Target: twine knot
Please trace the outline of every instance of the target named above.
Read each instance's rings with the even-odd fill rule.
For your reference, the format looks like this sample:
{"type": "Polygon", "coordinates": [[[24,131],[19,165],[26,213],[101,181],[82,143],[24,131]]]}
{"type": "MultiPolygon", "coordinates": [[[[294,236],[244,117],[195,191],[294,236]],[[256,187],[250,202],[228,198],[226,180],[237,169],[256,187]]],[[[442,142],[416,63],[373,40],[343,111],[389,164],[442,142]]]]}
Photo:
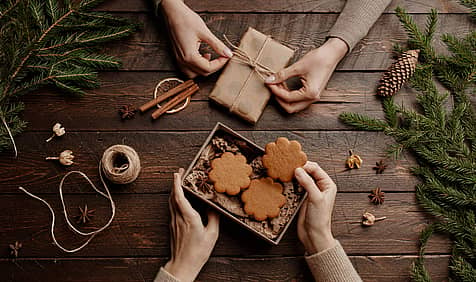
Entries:
{"type": "Polygon", "coordinates": [[[271,36],[267,36],[257,56],[253,59],[246,51],[230,42],[230,40],[225,36],[227,35],[223,35],[226,42],[233,49],[232,51],[233,55],[232,60],[245,65],[249,66],[252,70],[258,74],[263,81],[271,74],[276,72],[264,65],[259,62],[258,61],[262,52],[265,48],[266,44],[271,40],[271,36]]]}

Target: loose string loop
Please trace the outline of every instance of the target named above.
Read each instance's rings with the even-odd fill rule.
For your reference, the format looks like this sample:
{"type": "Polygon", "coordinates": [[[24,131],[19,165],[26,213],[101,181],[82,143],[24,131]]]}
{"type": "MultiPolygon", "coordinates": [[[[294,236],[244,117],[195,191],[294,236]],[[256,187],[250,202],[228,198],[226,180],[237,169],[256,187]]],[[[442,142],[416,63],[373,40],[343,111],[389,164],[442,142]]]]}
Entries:
{"type": "Polygon", "coordinates": [[[68,227],[72,229],[74,233],[84,236],[90,236],[83,244],[76,248],[72,249],[68,249],[62,246],[57,240],[55,235],[54,230],[56,219],[54,211],[50,204],[45,200],[33,194],[22,187],[19,187],[20,190],[24,192],[28,195],[44,203],[49,209],[51,213],[52,217],[52,221],[50,231],[54,244],[62,250],[68,253],[73,253],[78,251],[86,247],[89,243],[96,235],[104,230],[109,227],[113,220],[115,216],[116,207],[109,190],[106,184],[102,175],[101,168],[101,162],[99,166],[99,171],[100,179],[104,187],[106,194],[98,189],[89,178],[87,175],[80,171],[71,171],[66,174],[62,179],[59,186],[59,193],[61,202],[63,209],[63,213],[68,227]],[[70,222],[64,200],[63,193],[63,187],[65,179],[72,174],[77,174],[81,175],[85,179],[86,179],[93,189],[101,195],[110,201],[111,209],[111,216],[106,224],[99,229],[94,231],[88,232],[83,232],[79,230],[70,222]]]}
{"type": "Polygon", "coordinates": [[[15,158],[17,158],[18,154],[17,147],[16,148],[15,138],[14,140],[13,135],[4,117],[2,113],[0,113],[1,115],[1,119],[9,135],[9,137],[12,143],[14,150],[15,154],[15,158]]]}
{"type": "Polygon", "coordinates": [[[22,187],[18,188],[31,197],[40,201],[46,205],[50,211],[52,216],[52,221],[50,231],[54,244],[67,253],[73,253],[85,248],[95,236],[110,226],[115,216],[116,206],[113,200],[109,189],[103,177],[105,177],[114,183],[121,184],[125,184],[133,182],[139,174],[140,170],[140,161],[137,152],[131,147],[124,145],[115,145],[108,148],[104,153],[98,167],[99,176],[105,192],[98,189],[86,174],[80,171],[71,171],[65,174],[61,180],[59,186],[59,194],[66,222],[68,226],[73,232],[82,236],[90,236],[83,244],[76,248],[72,249],[67,249],[60,244],[56,238],[54,230],[56,222],[55,212],[49,203],[45,200],[33,194],[22,187]],[[66,179],[73,174],[78,174],[83,177],[96,192],[105,198],[109,200],[111,208],[111,216],[105,225],[95,231],[87,232],[83,232],[76,228],[71,222],[68,215],[63,194],[63,186],[66,179]],[[118,158],[122,158],[123,164],[117,164],[118,158]]]}

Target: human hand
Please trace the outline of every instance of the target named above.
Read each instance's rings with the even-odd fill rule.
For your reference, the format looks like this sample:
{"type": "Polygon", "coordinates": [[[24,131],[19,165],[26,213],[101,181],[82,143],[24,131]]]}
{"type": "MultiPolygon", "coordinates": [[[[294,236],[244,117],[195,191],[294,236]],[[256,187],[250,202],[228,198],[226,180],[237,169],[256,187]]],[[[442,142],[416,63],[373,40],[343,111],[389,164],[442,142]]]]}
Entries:
{"type": "Polygon", "coordinates": [[[294,113],[302,110],[319,100],[321,93],[326,86],[337,65],[348,51],[348,46],[344,41],[338,38],[330,38],[320,47],[309,52],[298,61],[292,65],[266,78],[265,82],[276,97],[279,104],[289,113],[294,113]],[[283,82],[290,78],[299,76],[303,85],[300,89],[291,91],[286,88],[283,82]]]}
{"type": "Polygon", "coordinates": [[[200,215],[191,205],[189,201],[185,198],[181,184],[184,170],[180,169],[178,173],[174,173],[174,186],[169,199],[169,206],[171,217],[171,222],[170,226],[171,234],[171,258],[164,267],[165,270],[182,282],[193,281],[198,275],[201,269],[209,258],[218,238],[219,230],[219,215],[213,211],[209,211],[208,216],[208,222],[207,227],[203,225],[200,215]]]}
{"type": "Polygon", "coordinates": [[[161,5],[168,27],[169,32],[173,45],[173,49],[180,68],[184,74],[191,78],[201,75],[206,76],[222,68],[233,55],[230,49],[211,32],[199,15],[192,11],[182,0],[163,0],[161,5]],[[200,45],[202,41],[207,43],[220,57],[211,61],[211,54],[207,53],[202,55],[199,51],[200,45]]]}
{"type": "Polygon", "coordinates": [[[333,247],[336,244],[331,231],[331,221],[337,188],[334,182],[322,168],[316,162],[307,162],[303,168],[297,168],[295,171],[296,178],[300,184],[308,192],[308,196],[301,208],[298,220],[298,236],[300,240],[309,254],[314,254],[333,247]]]}

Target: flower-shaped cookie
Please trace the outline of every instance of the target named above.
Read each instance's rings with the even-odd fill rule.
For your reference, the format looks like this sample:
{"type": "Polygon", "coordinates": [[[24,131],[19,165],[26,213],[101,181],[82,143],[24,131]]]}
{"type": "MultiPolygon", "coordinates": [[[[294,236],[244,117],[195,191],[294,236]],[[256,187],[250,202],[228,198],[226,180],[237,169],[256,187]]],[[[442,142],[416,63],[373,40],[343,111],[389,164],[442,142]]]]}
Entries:
{"type": "Polygon", "coordinates": [[[244,209],[245,213],[252,216],[258,221],[262,221],[268,218],[272,218],[277,217],[280,213],[280,208],[285,204],[286,200],[285,196],[282,194],[283,188],[280,183],[275,183],[271,177],[265,177],[267,178],[253,179],[248,189],[242,193],[241,198],[244,204],[244,209]]]}
{"type": "Polygon", "coordinates": [[[242,189],[246,189],[250,184],[250,176],[252,172],[251,166],[247,164],[246,158],[240,154],[235,155],[229,152],[224,152],[220,158],[214,159],[211,163],[212,170],[209,174],[209,179],[214,183],[214,187],[217,192],[226,193],[229,195],[237,195],[242,189]]]}
{"type": "Polygon", "coordinates": [[[302,152],[300,143],[296,141],[290,141],[284,137],[280,137],[274,142],[268,143],[265,148],[265,154],[262,159],[264,167],[267,169],[267,174],[274,179],[279,179],[284,182],[288,182],[292,180],[294,176],[294,172],[296,168],[304,166],[307,161],[306,153],[302,152]]]}

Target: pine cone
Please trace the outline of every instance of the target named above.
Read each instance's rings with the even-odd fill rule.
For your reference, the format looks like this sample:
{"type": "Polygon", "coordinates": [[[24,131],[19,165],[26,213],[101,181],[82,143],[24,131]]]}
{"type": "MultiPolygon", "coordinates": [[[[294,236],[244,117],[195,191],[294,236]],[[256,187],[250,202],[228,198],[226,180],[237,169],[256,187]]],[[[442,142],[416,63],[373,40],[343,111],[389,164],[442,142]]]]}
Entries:
{"type": "Polygon", "coordinates": [[[377,95],[385,97],[392,96],[396,94],[400,89],[405,82],[412,76],[416,68],[416,65],[418,61],[418,57],[420,50],[409,50],[409,51],[402,53],[400,57],[391,66],[383,75],[380,81],[379,86],[377,90],[377,95]]]}

